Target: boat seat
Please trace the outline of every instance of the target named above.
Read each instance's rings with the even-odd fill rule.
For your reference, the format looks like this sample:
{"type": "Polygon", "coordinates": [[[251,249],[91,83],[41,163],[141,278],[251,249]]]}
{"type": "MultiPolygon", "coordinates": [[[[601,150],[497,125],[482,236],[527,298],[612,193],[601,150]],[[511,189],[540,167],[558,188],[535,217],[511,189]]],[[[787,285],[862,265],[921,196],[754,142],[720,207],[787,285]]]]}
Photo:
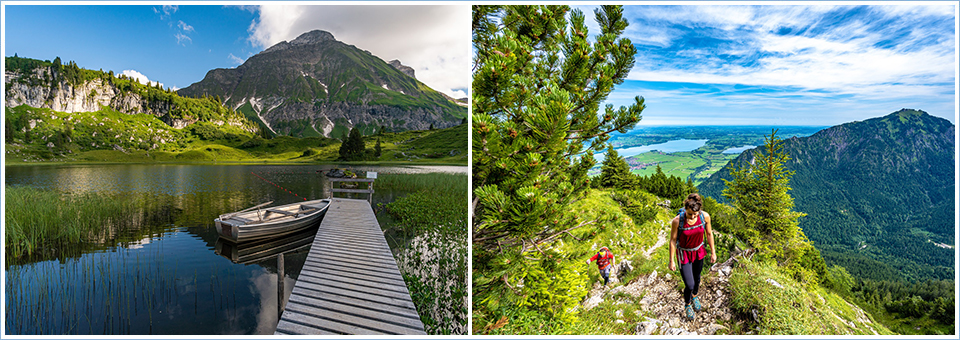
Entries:
{"type": "Polygon", "coordinates": [[[273,209],[266,209],[265,211],[272,213],[282,214],[284,215],[291,216],[295,216],[299,213],[293,213],[281,210],[273,209]]]}
{"type": "Polygon", "coordinates": [[[236,220],[245,223],[254,222],[258,221],[256,220],[248,219],[236,216],[234,216],[221,220],[223,221],[232,220],[236,220]]]}

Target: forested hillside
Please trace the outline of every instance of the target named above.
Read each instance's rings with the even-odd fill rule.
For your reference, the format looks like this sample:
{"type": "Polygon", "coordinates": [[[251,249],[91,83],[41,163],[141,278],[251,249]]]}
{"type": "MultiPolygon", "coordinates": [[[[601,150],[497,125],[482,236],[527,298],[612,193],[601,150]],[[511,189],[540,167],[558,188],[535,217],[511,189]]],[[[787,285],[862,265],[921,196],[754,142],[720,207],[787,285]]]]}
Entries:
{"type": "MultiPolygon", "coordinates": [[[[935,287],[953,286],[955,256],[954,147],[954,126],[944,119],[933,117],[922,111],[904,109],[886,116],[832,127],[805,138],[791,138],[784,143],[784,150],[792,157],[785,166],[795,172],[790,193],[795,198],[796,210],[808,214],[799,220],[801,228],[814,243],[828,264],[842,266],[856,281],[851,291],[877,310],[886,310],[911,320],[913,330],[922,332],[936,323],[921,320],[943,320],[952,326],[953,318],[946,318],[934,311],[938,309],[953,310],[953,290],[935,287]],[[919,287],[927,287],[936,294],[919,294],[919,287]]],[[[703,193],[723,201],[724,179],[731,179],[731,168],[751,162],[762,150],[749,150],[698,187],[703,193]]]]}

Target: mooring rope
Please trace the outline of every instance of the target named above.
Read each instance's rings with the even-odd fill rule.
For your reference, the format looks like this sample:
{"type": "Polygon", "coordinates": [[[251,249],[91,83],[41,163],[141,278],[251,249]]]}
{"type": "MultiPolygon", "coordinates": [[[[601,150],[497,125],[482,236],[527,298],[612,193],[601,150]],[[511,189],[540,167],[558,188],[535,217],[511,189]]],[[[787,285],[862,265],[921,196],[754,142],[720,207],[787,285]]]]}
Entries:
{"type": "Polygon", "coordinates": [[[299,198],[301,198],[305,201],[307,201],[307,198],[299,196],[299,195],[285,188],[284,188],[278,184],[272,182],[262,177],[256,173],[251,171],[251,174],[264,181],[275,186],[280,189],[299,198]]]}

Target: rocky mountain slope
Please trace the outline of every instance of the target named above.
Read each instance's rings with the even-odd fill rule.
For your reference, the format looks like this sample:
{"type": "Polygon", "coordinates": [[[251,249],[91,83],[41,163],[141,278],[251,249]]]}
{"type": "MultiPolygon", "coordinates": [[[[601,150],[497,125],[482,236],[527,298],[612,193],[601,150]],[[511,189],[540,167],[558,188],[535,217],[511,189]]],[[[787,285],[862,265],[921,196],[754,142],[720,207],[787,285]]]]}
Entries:
{"type": "Polygon", "coordinates": [[[4,107],[15,107],[24,105],[35,108],[45,108],[64,113],[95,112],[107,107],[125,114],[149,114],[155,116],[171,127],[179,129],[198,121],[206,121],[221,125],[225,124],[253,132],[257,129],[241,116],[223,108],[217,103],[211,101],[183,98],[171,91],[148,85],[144,85],[123,76],[116,77],[111,73],[83,69],[72,62],[63,65],[58,57],[53,62],[17,57],[7,57],[4,77],[5,91],[4,107]]]}
{"type": "MultiPolygon", "coordinates": [[[[752,250],[734,252],[726,261],[705,266],[698,295],[704,308],[691,320],[686,319],[682,301],[682,282],[677,272],[660,273],[656,270],[639,276],[621,285],[617,279],[608,288],[596,283],[580,306],[587,314],[612,312],[607,321],[617,324],[626,324],[628,320],[635,320],[628,325],[626,335],[751,335],[755,334],[802,335],[871,335],[892,334],[886,327],[874,321],[868,313],[828,290],[800,285],[788,278],[770,276],[769,272],[757,271],[758,264],[752,261],[752,250]],[[758,304],[743,301],[754,301],[756,295],[772,295],[776,303],[758,304]],[[625,315],[629,305],[633,315],[625,315]],[[743,278],[752,277],[752,282],[743,278]]],[[[624,261],[616,266],[612,276],[626,276],[633,270],[631,261],[624,261]]]]}
{"type": "Polygon", "coordinates": [[[358,127],[366,134],[370,134],[385,126],[389,131],[424,130],[430,127],[445,128],[459,124],[468,110],[413,78],[413,70],[396,60],[389,64],[366,51],[336,40],[329,32],[317,30],[305,33],[290,42],[281,42],[251,57],[235,69],[216,69],[209,71],[203,80],[178,91],[183,96],[219,96],[228,107],[238,110],[276,134],[299,136],[318,135],[340,137],[351,128],[358,127]]]}
{"type": "MultiPolygon", "coordinates": [[[[788,139],[784,144],[785,151],[793,158],[785,165],[795,172],[791,184],[796,210],[807,213],[806,217],[800,219],[800,227],[821,251],[828,264],[841,264],[855,277],[879,280],[950,279],[954,278],[954,205],[954,170],[955,126],[945,119],[934,117],[922,111],[904,109],[883,117],[839,125],[821,131],[809,137],[788,139]]],[[[743,153],[723,169],[699,185],[700,192],[722,201],[723,179],[730,179],[730,169],[753,159],[756,149],[743,153]]]]}

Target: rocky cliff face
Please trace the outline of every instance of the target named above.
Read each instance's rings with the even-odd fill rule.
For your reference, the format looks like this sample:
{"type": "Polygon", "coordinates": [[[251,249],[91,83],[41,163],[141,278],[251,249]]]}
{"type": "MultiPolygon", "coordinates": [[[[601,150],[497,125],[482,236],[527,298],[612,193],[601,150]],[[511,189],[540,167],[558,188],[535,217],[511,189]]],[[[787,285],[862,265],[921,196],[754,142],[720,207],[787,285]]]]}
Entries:
{"type": "Polygon", "coordinates": [[[400,61],[396,59],[390,61],[389,64],[400,71],[409,76],[416,79],[415,74],[415,70],[411,67],[404,65],[402,65],[400,61]]]}
{"type": "Polygon", "coordinates": [[[144,100],[139,94],[131,92],[123,93],[111,84],[105,82],[98,78],[76,85],[64,81],[48,84],[41,82],[23,82],[15,80],[24,78],[33,79],[42,79],[50,76],[50,68],[39,68],[34,70],[32,74],[25,75],[12,72],[5,72],[6,100],[4,104],[7,108],[22,105],[39,108],[47,108],[57,111],[69,113],[98,111],[105,107],[110,107],[118,111],[129,114],[150,114],[158,117],[167,124],[175,128],[183,128],[197,120],[175,118],[170,115],[173,106],[169,102],[144,100]]]}
{"type": "Polygon", "coordinates": [[[466,114],[466,108],[452,101],[413,78],[413,69],[399,63],[389,64],[365,51],[336,40],[331,33],[321,31],[310,31],[291,41],[279,43],[250,58],[236,69],[217,69],[209,71],[203,80],[177,92],[185,96],[221,96],[226,106],[244,112],[251,120],[258,120],[276,134],[301,136],[313,134],[335,137],[331,133],[357,127],[369,134],[382,126],[394,131],[428,129],[432,124],[436,129],[457,125],[466,114]]]}

